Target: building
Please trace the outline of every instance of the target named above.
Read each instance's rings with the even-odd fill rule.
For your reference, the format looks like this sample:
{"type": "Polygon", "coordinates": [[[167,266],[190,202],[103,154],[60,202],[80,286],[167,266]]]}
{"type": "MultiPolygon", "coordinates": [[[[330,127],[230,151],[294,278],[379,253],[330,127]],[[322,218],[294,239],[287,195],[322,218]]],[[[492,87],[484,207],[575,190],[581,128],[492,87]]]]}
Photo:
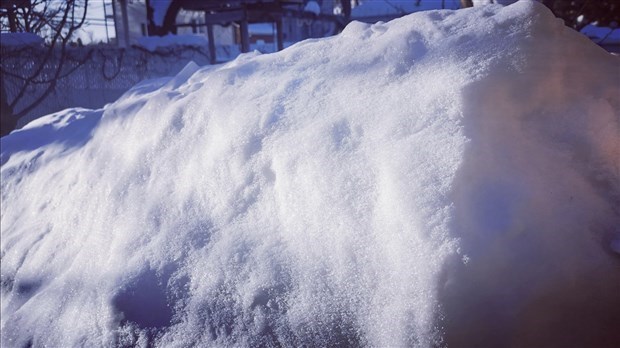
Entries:
{"type": "Polygon", "coordinates": [[[120,46],[125,47],[136,44],[141,36],[161,36],[169,34],[195,34],[208,36],[212,62],[216,62],[215,45],[238,45],[241,52],[247,52],[252,44],[272,43],[278,51],[288,43],[293,43],[308,38],[329,36],[337,33],[348,23],[350,11],[336,11],[342,4],[340,0],[309,1],[305,0],[146,0],[114,0],[113,5],[117,39],[120,46]]]}
{"type": "MultiPolygon", "coordinates": [[[[136,44],[142,36],[163,36],[169,34],[189,34],[204,35],[207,39],[212,63],[217,62],[216,46],[237,47],[239,52],[247,52],[252,47],[263,45],[272,45],[273,51],[280,50],[287,45],[309,38],[316,38],[338,34],[352,19],[368,23],[385,22],[414,12],[441,9],[457,9],[461,7],[462,0],[404,0],[400,1],[386,0],[113,0],[114,16],[117,40],[120,46],[125,47],[136,44]]],[[[516,0],[474,0],[475,5],[494,3],[508,4],[516,0]]]]}

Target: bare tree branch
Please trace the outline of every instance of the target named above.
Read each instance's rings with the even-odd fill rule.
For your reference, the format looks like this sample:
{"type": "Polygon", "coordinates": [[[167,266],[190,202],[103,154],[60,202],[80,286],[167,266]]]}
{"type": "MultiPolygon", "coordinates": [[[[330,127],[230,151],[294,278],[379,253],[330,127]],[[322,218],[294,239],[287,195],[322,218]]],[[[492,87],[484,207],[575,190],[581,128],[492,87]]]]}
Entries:
{"type": "MultiPolygon", "coordinates": [[[[13,18],[17,18],[15,26],[18,31],[34,33],[46,37],[46,46],[41,58],[31,60],[38,64],[27,77],[9,70],[0,62],[0,71],[5,76],[9,76],[20,81],[18,91],[11,100],[3,100],[3,112],[3,125],[2,134],[8,133],[4,125],[16,123],[16,119],[25,115],[38,106],[56,87],[58,80],[73,73],[89,59],[92,53],[90,51],[78,61],[69,59],[67,48],[76,31],[84,25],[87,16],[88,0],[68,0],[64,1],[46,0],[31,0],[28,6],[13,9],[9,9],[13,18]],[[20,110],[16,109],[32,89],[33,85],[46,85],[45,89],[27,105],[20,110]],[[51,74],[46,70],[53,66],[54,70],[51,74]],[[72,61],[71,67],[67,67],[68,61],[72,61]],[[6,118],[12,118],[8,122],[6,118]]],[[[3,82],[3,98],[7,96],[3,82]]],[[[3,27],[6,27],[4,19],[0,18],[3,27]]],[[[20,53],[24,53],[23,49],[20,53]]]]}

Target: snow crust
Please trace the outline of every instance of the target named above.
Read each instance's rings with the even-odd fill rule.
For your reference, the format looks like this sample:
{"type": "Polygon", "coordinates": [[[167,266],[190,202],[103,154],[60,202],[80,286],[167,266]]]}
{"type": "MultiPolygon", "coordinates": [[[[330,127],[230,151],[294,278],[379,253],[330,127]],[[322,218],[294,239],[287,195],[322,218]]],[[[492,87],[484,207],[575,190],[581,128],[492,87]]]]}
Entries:
{"type": "Polygon", "coordinates": [[[245,54],[230,63],[201,68],[191,63],[175,77],[143,82],[101,110],[69,109],[37,120],[1,139],[1,335],[3,347],[46,346],[419,346],[612,346],[619,339],[617,331],[620,285],[617,245],[620,232],[620,113],[619,60],[565,26],[540,4],[526,1],[506,7],[494,5],[455,11],[422,12],[373,26],[353,21],[338,37],[304,41],[272,55],[245,54]]]}

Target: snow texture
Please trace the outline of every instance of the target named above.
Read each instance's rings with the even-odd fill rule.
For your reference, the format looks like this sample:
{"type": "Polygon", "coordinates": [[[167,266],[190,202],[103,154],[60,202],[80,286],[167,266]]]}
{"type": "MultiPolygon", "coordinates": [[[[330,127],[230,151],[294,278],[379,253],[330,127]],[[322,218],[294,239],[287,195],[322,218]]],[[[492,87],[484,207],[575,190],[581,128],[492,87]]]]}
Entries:
{"type": "Polygon", "coordinates": [[[456,11],[429,11],[374,25],[353,22],[337,37],[301,42],[283,51],[265,55],[250,52],[227,64],[201,68],[192,63],[176,76],[143,82],[101,110],[72,109],[43,117],[1,139],[1,307],[2,347],[47,346],[166,346],[329,346],[416,347],[457,346],[615,346],[619,341],[620,277],[618,251],[620,216],[620,111],[619,60],[563,24],[541,5],[526,0],[507,7],[492,5],[456,11]]]}
{"type": "MultiPolygon", "coordinates": [[[[472,1],[474,6],[484,6],[490,4],[498,4],[506,6],[516,2],[518,0],[474,0],[472,1]]],[[[540,0],[535,0],[538,1],[540,0]]]]}

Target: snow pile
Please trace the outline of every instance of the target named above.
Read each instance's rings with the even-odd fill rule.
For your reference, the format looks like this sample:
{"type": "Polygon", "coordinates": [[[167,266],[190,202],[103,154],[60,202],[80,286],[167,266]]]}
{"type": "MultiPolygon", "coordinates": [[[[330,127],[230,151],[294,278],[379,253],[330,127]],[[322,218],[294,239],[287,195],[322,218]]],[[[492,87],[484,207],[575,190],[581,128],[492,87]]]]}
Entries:
{"type": "Polygon", "coordinates": [[[483,6],[491,4],[497,4],[504,5],[504,6],[512,4],[516,2],[518,0],[474,0],[472,1],[474,6],[483,6]]]}
{"type": "Polygon", "coordinates": [[[350,346],[539,346],[543,345],[612,346],[617,340],[620,277],[617,250],[620,221],[620,87],[617,80],[618,60],[564,25],[539,3],[521,2],[505,8],[495,5],[456,11],[426,11],[383,24],[351,23],[340,36],[303,42],[272,55],[246,54],[227,64],[202,68],[190,64],[176,77],[142,83],[102,110],[69,110],[42,118],[2,139],[1,168],[2,346],[350,346]]]}

